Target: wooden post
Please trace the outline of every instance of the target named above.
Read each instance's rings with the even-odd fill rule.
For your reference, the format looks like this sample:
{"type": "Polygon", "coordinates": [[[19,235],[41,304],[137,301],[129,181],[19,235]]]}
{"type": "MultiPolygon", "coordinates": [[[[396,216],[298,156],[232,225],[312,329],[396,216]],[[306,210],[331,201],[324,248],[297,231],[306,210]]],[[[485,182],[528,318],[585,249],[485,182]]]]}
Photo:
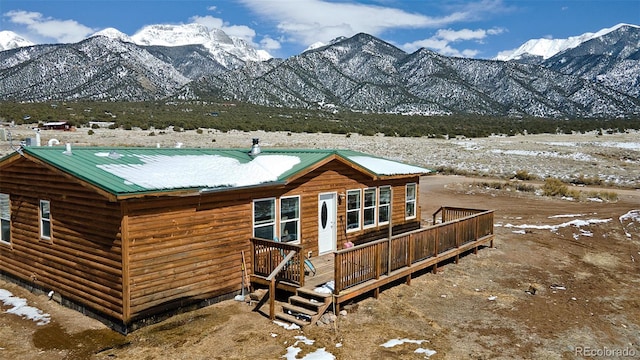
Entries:
{"type": "Polygon", "coordinates": [[[299,286],[303,288],[305,281],[305,267],[304,262],[306,258],[302,251],[301,250],[298,254],[299,264],[299,269],[300,275],[299,286]]]}
{"type": "MultiPolygon", "coordinates": [[[[436,257],[437,259],[438,253],[438,248],[440,237],[440,227],[437,227],[435,232],[434,241],[434,257],[436,257]]],[[[435,274],[437,273],[437,261],[433,266],[432,272],[435,274]]]]}
{"type": "Polygon", "coordinates": [[[381,263],[382,261],[380,251],[381,253],[381,248],[380,244],[376,244],[374,248],[375,260],[376,267],[375,272],[376,279],[379,279],[382,271],[381,268],[381,263]]]}
{"type": "Polygon", "coordinates": [[[393,208],[393,187],[390,187],[390,207],[389,205],[390,211],[389,221],[388,236],[388,265],[387,274],[390,275],[391,271],[391,265],[392,259],[391,255],[392,241],[392,230],[393,208]]]}
{"type": "MultiPolygon", "coordinates": [[[[454,228],[454,233],[455,243],[456,249],[460,247],[461,240],[460,242],[461,232],[463,231],[458,231],[458,228],[461,228],[462,224],[461,222],[457,221],[454,225],[453,230],[454,228]]],[[[456,254],[455,259],[455,264],[459,264],[459,254],[456,254]]]]}
{"type": "Polygon", "coordinates": [[[270,302],[269,306],[270,316],[270,320],[275,320],[275,289],[276,291],[275,282],[275,277],[273,277],[270,282],[269,289],[269,302],[270,302]]]}
{"type": "MultiPolygon", "coordinates": [[[[477,241],[479,238],[479,223],[480,215],[476,215],[475,219],[474,217],[475,227],[474,242],[478,242],[477,241]]],[[[474,249],[474,254],[477,255],[478,249],[477,245],[474,249]]]]}

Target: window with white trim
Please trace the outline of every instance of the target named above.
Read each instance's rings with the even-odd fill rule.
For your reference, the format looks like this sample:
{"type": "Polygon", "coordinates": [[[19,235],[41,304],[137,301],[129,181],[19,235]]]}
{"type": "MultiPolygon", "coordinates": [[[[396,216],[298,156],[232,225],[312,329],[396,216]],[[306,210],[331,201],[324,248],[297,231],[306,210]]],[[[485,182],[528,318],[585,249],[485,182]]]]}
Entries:
{"type": "Polygon", "coordinates": [[[6,243],[10,243],[11,239],[11,213],[10,196],[7,194],[0,194],[0,220],[1,224],[0,241],[6,243]]]}
{"type": "Polygon", "coordinates": [[[39,207],[40,211],[39,215],[40,219],[40,237],[44,239],[51,239],[51,221],[50,200],[40,200],[40,205],[39,207]]]}
{"type": "Polygon", "coordinates": [[[379,188],[378,221],[379,225],[388,224],[390,219],[391,190],[391,186],[383,186],[379,188]]]}
{"type": "Polygon", "coordinates": [[[280,240],[283,242],[295,242],[299,241],[300,227],[300,199],[299,195],[294,197],[285,197],[280,199],[280,240]]]}
{"type": "Polygon", "coordinates": [[[361,192],[358,188],[358,190],[347,190],[347,231],[351,231],[360,229],[361,225],[360,224],[362,207],[361,206],[361,192]]]}
{"type": "Polygon", "coordinates": [[[405,218],[409,219],[410,218],[416,218],[416,183],[410,183],[406,185],[406,189],[405,212],[405,218]]]}
{"type": "Polygon", "coordinates": [[[275,198],[271,198],[267,199],[254,200],[253,205],[253,237],[273,240],[276,235],[276,205],[275,198]]]}
{"type": "Polygon", "coordinates": [[[376,188],[368,188],[364,189],[363,204],[363,224],[364,228],[371,227],[376,225],[376,208],[377,204],[376,201],[377,193],[376,188]]]}

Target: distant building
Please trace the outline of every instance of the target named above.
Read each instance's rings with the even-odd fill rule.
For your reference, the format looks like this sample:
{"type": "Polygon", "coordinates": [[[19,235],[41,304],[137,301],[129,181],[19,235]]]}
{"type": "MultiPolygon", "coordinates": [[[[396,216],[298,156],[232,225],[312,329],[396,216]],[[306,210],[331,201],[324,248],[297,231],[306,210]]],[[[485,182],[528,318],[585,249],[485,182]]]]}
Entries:
{"type": "Polygon", "coordinates": [[[58,121],[56,122],[51,122],[43,123],[42,125],[42,129],[45,130],[55,130],[72,131],[76,129],[68,123],[67,121],[58,121]]]}
{"type": "Polygon", "coordinates": [[[94,126],[94,125],[100,128],[108,128],[115,125],[115,122],[101,121],[90,121],[89,124],[89,126],[93,128],[94,126]]]}

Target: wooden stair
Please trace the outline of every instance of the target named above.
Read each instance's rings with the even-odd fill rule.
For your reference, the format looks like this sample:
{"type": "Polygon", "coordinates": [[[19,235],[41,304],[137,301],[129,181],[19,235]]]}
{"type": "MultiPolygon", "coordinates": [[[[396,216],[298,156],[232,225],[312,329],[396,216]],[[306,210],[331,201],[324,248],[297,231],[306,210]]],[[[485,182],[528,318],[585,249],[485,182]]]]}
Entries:
{"type": "Polygon", "coordinates": [[[307,325],[316,323],[332,303],[333,297],[331,293],[319,293],[310,289],[298,288],[295,295],[289,298],[289,302],[282,305],[282,311],[275,314],[276,318],[291,323],[296,324],[302,327],[307,325]]]}

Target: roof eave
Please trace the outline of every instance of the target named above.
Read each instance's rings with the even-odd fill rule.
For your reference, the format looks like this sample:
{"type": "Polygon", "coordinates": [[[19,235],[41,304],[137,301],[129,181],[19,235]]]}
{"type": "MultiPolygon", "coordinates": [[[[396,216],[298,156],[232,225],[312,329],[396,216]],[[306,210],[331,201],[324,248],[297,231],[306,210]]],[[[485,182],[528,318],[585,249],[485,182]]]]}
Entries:
{"type": "Polygon", "coordinates": [[[275,181],[271,182],[245,186],[224,186],[208,188],[204,188],[200,187],[196,188],[170,189],[159,191],[148,191],[140,192],[120,193],[116,195],[116,200],[124,200],[145,198],[154,197],[161,197],[165,196],[170,197],[180,197],[199,196],[205,194],[210,194],[222,192],[249,190],[256,188],[274,188],[286,185],[286,181],[275,181]]]}

